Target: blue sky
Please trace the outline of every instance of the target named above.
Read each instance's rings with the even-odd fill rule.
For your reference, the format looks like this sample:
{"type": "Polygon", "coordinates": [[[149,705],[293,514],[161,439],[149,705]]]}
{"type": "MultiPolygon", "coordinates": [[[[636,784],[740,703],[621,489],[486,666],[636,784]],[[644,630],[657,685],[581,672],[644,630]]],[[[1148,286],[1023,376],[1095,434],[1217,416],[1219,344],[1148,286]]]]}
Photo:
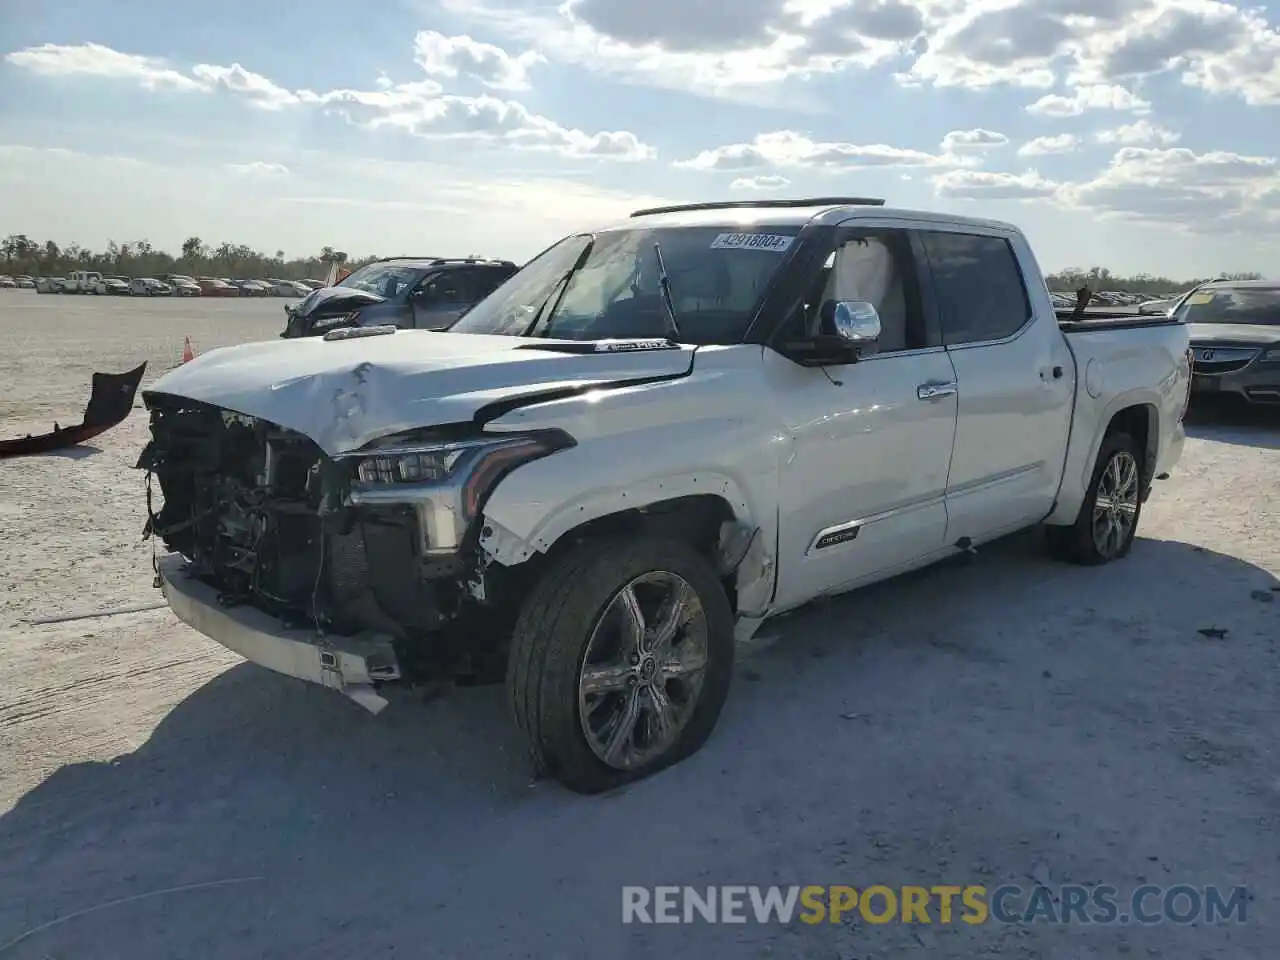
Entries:
{"type": "Polygon", "coordinates": [[[1280,10],[1205,0],[927,0],[389,0],[367,5],[229,0],[206,6],[144,0],[61,0],[53,5],[0,1],[0,231],[96,246],[140,238],[171,249],[192,234],[301,255],[329,245],[355,253],[483,253],[523,259],[567,232],[615,219],[639,205],[665,200],[848,194],[883,196],[893,206],[954,211],[1016,222],[1027,231],[1046,270],[1074,265],[1189,276],[1228,270],[1280,271],[1280,33],[1280,10]]]}

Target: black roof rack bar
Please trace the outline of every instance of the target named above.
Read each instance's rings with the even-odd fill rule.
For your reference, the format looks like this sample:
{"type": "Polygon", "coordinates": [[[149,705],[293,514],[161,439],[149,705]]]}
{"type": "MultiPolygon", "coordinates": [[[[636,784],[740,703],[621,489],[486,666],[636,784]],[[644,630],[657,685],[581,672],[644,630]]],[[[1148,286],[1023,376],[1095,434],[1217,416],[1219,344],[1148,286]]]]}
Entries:
{"type": "Polygon", "coordinates": [[[704,202],[654,207],[637,210],[630,214],[632,218],[653,214],[688,211],[729,209],[776,208],[810,207],[819,206],[884,206],[885,200],[881,198],[855,197],[820,197],[816,198],[704,202]]]}

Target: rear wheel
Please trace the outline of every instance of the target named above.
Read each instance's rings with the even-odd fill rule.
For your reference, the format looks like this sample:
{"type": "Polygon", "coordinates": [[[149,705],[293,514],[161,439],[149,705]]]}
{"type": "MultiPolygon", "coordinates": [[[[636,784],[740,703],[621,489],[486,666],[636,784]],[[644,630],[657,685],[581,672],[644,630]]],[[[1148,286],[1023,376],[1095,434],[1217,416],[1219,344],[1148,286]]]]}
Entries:
{"type": "Polygon", "coordinates": [[[646,538],[581,544],[554,561],[524,603],[513,636],[506,683],[516,723],[529,740],[537,764],[575,792],[594,794],[655,773],[696,752],[710,736],[726,699],[731,681],[734,649],[732,612],[724,589],[709,561],[689,546],[675,541],[646,538]]]}
{"type": "Polygon", "coordinates": [[[1127,556],[1135,538],[1142,507],[1142,457],[1131,435],[1117,432],[1107,436],[1101,446],[1091,483],[1076,519],[1072,526],[1050,526],[1046,528],[1049,551],[1056,558],[1083,565],[1101,565],[1127,556]]]}

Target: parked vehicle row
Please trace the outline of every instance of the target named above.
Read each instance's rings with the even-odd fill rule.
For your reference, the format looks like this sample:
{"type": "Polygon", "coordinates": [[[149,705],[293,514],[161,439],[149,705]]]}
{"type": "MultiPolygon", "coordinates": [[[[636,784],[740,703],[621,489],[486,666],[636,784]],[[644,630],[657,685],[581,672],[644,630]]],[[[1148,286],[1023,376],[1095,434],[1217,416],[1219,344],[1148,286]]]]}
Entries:
{"type": "Polygon", "coordinates": [[[260,280],[204,277],[198,278],[182,275],[166,275],[158,277],[128,277],[103,274],[97,271],[74,271],[66,277],[0,277],[0,287],[32,289],[39,293],[62,294],[86,294],[108,296],[238,296],[302,298],[324,285],[320,280],[298,281],[274,278],[260,280]]]}
{"type": "Polygon", "coordinates": [[[641,210],[617,225],[565,237],[507,278],[441,333],[364,324],[366,311],[420,309],[408,295],[429,285],[479,283],[481,262],[402,258],[371,265],[315,299],[354,319],[305,345],[283,340],[213,349],[167,373],[144,393],[152,435],[137,464],[157,481],[163,506],[147,525],[171,553],[157,560],[157,582],[175,616],[232,650],[275,671],[341,691],[376,714],[393,687],[444,679],[506,682],[510,709],[541,771],[577,790],[596,793],[652,773],[695,753],[711,735],[730,690],[736,644],[748,642],[766,621],[814,601],[957,555],[1021,528],[1044,524],[1053,556],[1089,566],[1119,561],[1130,551],[1147,497],[1180,460],[1191,372],[1188,327],[1168,316],[1096,315],[1075,322],[1055,308],[1031,247],[1017,227],[953,215],[885,209],[881,200],[829,199],[696,204],[641,210]]]}

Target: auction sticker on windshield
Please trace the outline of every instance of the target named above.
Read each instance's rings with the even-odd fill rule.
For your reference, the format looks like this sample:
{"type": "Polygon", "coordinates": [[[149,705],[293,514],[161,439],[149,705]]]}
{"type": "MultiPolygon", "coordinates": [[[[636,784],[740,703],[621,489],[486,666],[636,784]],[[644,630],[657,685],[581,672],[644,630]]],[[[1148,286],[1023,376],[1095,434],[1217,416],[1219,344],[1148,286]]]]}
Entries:
{"type": "Polygon", "coordinates": [[[741,249],[764,250],[780,253],[785,252],[793,242],[794,236],[774,235],[758,233],[724,233],[718,235],[711,244],[711,249],[741,249]]]}

